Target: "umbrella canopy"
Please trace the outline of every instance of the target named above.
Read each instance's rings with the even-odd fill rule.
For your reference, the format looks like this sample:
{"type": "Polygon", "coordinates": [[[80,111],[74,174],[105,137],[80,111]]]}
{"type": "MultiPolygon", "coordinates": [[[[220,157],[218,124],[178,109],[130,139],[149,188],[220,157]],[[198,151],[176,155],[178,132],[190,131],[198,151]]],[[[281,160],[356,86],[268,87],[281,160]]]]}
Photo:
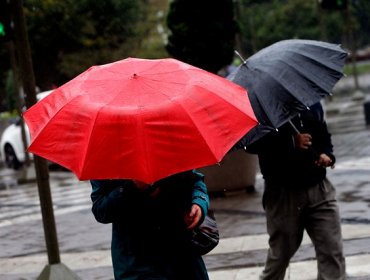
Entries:
{"type": "Polygon", "coordinates": [[[233,145],[254,126],[257,122],[247,96],[245,89],[223,78],[174,59],[160,59],[154,60],[129,58],[113,63],[92,67],[56,90],[24,113],[24,118],[30,130],[31,140],[29,151],[72,170],[81,180],[90,179],[134,179],[149,183],[179,172],[216,163],[220,161],[233,145]]]}
{"type": "Polygon", "coordinates": [[[226,78],[247,89],[251,105],[260,124],[250,131],[242,140],[242,145],[248,145],[272,130],[275,130],[295,116],[301,111],[320,101],[323,97],[330,95],[334,86],[343,75],[343,68],[347,54],[340,46],[320,41],[292,39],[278,42],[259,51],[248,59],[226,78]]]}

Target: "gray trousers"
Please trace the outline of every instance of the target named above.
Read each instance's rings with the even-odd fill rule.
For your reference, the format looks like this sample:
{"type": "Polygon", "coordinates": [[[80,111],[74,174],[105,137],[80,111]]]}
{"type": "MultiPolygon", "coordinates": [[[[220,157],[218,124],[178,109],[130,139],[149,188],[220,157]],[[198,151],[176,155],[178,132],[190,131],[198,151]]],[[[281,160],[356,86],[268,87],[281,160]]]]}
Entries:
{"type": "Polygon", "coordinates": [[[269,247],[268,254],[264,269],[259,279],[268,280],[283,280],[291,258],[298,249],[302,241],[304,230],[306,230],[311,239],[315,249],[318,266],[318,280],[339,280],[346,279],[345,272],[345,260],[343,254],[342,238],[339,211],[335,197],[335,189],[326,178],[324,181],[314,186],[307,189],[299,190],[299,184],[296,189],[292,188],[288,189],[270,185],[265,182],[265,191],[263,197],[263,202],[266,213],[267,229],[269,236],[269,247]]]}

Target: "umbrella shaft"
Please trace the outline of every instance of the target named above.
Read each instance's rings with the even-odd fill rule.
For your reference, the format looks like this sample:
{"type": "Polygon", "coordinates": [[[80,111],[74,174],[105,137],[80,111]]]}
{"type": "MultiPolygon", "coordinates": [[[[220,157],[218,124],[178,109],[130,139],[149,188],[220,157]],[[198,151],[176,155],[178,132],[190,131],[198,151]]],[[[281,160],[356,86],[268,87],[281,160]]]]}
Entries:
{"type": "Polygon", "coordinates": [[[301,133],[300,132],[291,120],[289,120],[289,122],[290,124],[297,134],[301,133]]]}

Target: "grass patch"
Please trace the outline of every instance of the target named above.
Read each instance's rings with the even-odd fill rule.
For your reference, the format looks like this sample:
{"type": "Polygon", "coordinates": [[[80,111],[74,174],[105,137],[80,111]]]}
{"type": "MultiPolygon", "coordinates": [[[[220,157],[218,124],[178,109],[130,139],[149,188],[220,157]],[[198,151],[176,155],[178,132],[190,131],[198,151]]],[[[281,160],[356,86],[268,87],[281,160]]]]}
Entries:
{"type": "MultiPolygon", "coordinates": [[[[370,73],[370,63],[356,63],[357,74],[359,75],[363,74],[370,73]]],[[[352,63],[349,63],[345,65],[344,69],[344,73],[348,76],[353,74],[353,67],[352,63]]]]}
{"type": "Polygon", "coordinates": [[[0,119],[3,120],[7,120],[12,119],[18,117],[17,111],[15,110],[11,111],[12,112],[8,111],[2,112],[0,114],[0,119]]]}

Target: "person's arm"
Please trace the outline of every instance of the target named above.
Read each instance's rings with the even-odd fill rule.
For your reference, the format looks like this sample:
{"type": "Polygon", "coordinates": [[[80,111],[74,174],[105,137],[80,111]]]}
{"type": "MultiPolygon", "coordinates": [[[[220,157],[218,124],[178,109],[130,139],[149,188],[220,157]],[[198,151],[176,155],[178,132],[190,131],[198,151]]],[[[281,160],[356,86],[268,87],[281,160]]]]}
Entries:
{"type": "Polygon", "coordinates": [[[90,181],[92,188],[91,199],[93,203],[92,207],[92,211],[94,215],[96,220],[101,223],[109,223],[113,222],[120,213],[124,213],[125,209],[124,210],[125,206],[132,196],[132,192],[135,191],[132,183],[129,181],[119,180],[121,181],[107,180],[92,180],[90,181]]]}
{"type": "Polygon", "coordinates": [[[328,130],[327,124],[323,119],[322,122],[319,122],[318,127],[318,132],[319,138],[318,145],[317,149],[319,153],[319,157],[317,161],[315,162],[318,166],[325,167],[329,167],[334,168],[335,163],[336,159],[333,152],[333,145],[331,139],[331,135],[328,130]]]}
{"type": "Polygon", "coordinates": [[[325,121],[320,124],[320,131],[321,141],[320,150],[321,154],[324,154],[330,158],[331,162],[330,166],[334,166],[336,159],[333,152],[333,145],[331,139],[331,134],[329,133],[327,125],[325,121]]]}
{"type": "Polygon", "coordinates": [[[326,122],[324,118],[324,114],[323,109],[320,103],[311,106],[311,113],[314,117],[311,124],[314,134],[303,133],[295,135],[295,141],[298,148],[303,149],[309,149],[314,150],[317,158],[315,162],[318,166],[325,167],[334,166],[335,162],[335,157],[333,153],[333,147],[331,139],[331,135],[328,130],[326,122]],[[313,146],[313,142],[315,143],[313,146]]]}
{"type": "Polygon", "coordinates": [[[314,153],[316,158],[315,163],[317,165],[321,167],[327,167],[332,166],[330,167],[334,168],[335,156],[331,153],[331,149],[329,148],[325,150],[319,151],[312,149],[312,136],[310,134],[306,133],[301,133],[303,134],[298,134],[294,136],[296,147],[299,149],[307,150],[310,149],[314,153]]]}
{"type": "Polygon", "coordinates": [[[318,145],[317,149],[319,153],[319,157],[317,161],[316,160],[316,164],[323,167],[327,167],[331,166],[333,169],[336,159],[333,152],[333,146],[331,138],[331,134],[329,132],[324,116],[324,112],[322,107],[320,103],[319,102],[316,106],[316,111],[318,115],[317,134],[319,138],[318,145]]]}
{"type": "Polygon", "coordinates": [[[193,171],[194,177],[196,178],[193,186],[192,199],[192,205],[190,210],[185,216],[185,221],[187,225],[188,229],[192,229],[203,222],[205,217],[208,212],[209,202],[209,198],[206,186],[204,182],[204,177],[200,172],[193,171]]]}

